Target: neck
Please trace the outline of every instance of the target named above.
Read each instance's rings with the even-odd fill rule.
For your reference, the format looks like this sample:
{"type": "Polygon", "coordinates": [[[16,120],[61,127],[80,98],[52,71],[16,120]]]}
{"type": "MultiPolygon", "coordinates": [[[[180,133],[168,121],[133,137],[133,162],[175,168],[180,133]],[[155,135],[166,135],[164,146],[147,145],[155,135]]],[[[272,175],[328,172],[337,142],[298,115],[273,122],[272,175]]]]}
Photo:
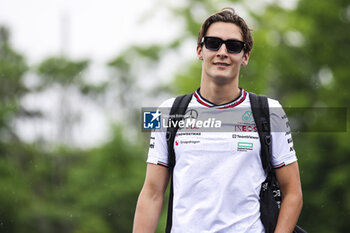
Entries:
{"type": "Polygon", "coordinates": [[[217,105],[219,105],[227,103],[237,98],[240,94],[240,90],[238,87],[238,79],[234,79],[233,82],[224,84],[218,84],[214,82],[203,82],[203,80],[202,80],[200,89],[200,93],[204,98],[217,105]]]}

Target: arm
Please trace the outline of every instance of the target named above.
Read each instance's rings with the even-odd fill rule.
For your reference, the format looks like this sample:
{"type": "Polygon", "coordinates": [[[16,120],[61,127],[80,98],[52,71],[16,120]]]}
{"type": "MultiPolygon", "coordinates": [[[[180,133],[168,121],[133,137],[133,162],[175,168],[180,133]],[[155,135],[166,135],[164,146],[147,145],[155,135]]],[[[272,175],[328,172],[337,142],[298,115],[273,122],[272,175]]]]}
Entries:
{"type": "Polygon", "coordinates": [[[281,168],[275,170],[277,179],[279,183],[282,195],[282,203],[275,231],[275,233],[292,233],[296,224],[302,208],[302,193],[300,179],[299,175],[298,162],[293,163],[288,165],[281,168]]]}
{"type": "Polygon", "coordinates": [[[136,208],[134,220],[133,233],[154,233],[156,229],[159,217],[160,216],[165,192],[169,179],[169,173],[168,168],[158,165],[152,164],[148,164],[147,167],[146,177],[144,185],[139,196],[136,208]]]}

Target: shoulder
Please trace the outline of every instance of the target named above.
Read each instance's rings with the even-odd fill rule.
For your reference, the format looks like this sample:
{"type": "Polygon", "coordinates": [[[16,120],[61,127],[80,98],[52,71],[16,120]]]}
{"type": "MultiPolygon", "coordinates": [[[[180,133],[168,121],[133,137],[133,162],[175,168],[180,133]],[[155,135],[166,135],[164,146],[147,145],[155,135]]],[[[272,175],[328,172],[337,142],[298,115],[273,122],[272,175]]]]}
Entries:
{"type": "MultiPolygon", "coordinates": [[[[282,106],[278,100],[267,97],[268,99],[268,104],[270,108],[278,108],[282,107],[282,106]]],[[[248,92],[248,95],[253,94],[257,95],[254,93],[248,92]]],[[[249,103],[250,102],[250,98],[248,98],[249,103]]]]}
{"type": "Polygon", "coordinates": [[[268,102],[269,106],[270,114],[271,119],[273,120],[273,118],[277,117],[279,119],[286,119],[286,115],[284,110],[282,106],[278,100],[274,99],[268,98],[268,102]]]}
{"type": "Polygon", "coordinates": [[[274,99],[268,98],[268,103],[270,108],[278,108],[282,107],[282,106],[278,100],[274,99]]]}
{"type": "Polygon", "coordinates": [[[189,94],[177,96],[177,97],[170,98],[162,102],[160,106],[158,107],[161,108],[171,108],[174,103],[176,98],[181,97],[187,97],[187,96],[191,97],[190,101],[191,101],[193,97],[193,93],[189,93],[189,94]]]}
{"type": "Polygon", "coordinates": [[[175,100],[175,97],[171,98],[170,98],[162,102],[159,106],[159,108],[167,108],[172,107],[173,104],[175,100]]]}

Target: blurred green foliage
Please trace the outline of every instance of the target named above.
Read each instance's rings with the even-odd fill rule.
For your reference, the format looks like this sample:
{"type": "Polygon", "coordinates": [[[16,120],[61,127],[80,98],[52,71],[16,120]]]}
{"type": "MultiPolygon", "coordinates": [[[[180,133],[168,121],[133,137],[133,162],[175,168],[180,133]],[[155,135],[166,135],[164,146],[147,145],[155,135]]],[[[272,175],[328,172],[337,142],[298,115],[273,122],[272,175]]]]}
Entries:
{"type": "Polygon", "coordinates": [[[28,67],[23,56],[13,50],[10,44],[9,37],[10,37],[8,29],[4,27],[0,27],[0,96],[0,101],[1,105],[0,112],[0,137],[3,138],[14,139],[18,139],[14,132],[11,128],[10,125],[13,118],[20,115],[21,111],[19,102],[21,97],[29,91],[25,87],[22,82],[23,74],[27,71],[28,67]]]}
{"type": "MultiPolygon", "coordinates": [[[[9,233],[33,232],[38,233],[56,232],[79,233],[92,233],[131,232],[136,201],[144,179],[147,148],[147,135],[127,136],[125,128],[120,125],[111,127],[111,139],[97,148],[83,150],[59,143],[50,150],[40,141],[31,144],[23,142],[16,134],[13,123],[18,117],[29,117],[33,115],[21,105],[20,99],[36,90],[28,89],[24,84],[24,76],[29,68],[24,57],[12,48],[8,29],[0,27],[0,200],[0,232],[9,233]]],[[[248,66],[242,69],[239,85],[249,91],[265,94],[280,101],[284,107],[349,107],[350,96],[349,91],[350,37],[350,3],[346,0],[321,1],[311,0],[299,0],[295,9],[287,9],[272,1],[262,10],[255,12],[248,1],[230,1],[235,5],[239,4],[248,14],[253,28],[254,46],[248,66]]],[[[348,221],[350,217],[350,136],[347,127],[345,132],[329,133],[316,132],[310,133],[294,132],[294,145],[298,156],[304,195],[304,207],[298,223],[310,232],[329,233],[350,232],[348,221]]],[[[178,7],[167,8],[175,18],[183,21],[185,26],[181,35],[164,45],[132,46],[106,64],[115,78],[99,86],[85,83],[83,77],[89,64],[88,60],[75,61],[61,56],[46,58],[36,68],[42,90],[55,84],[61,86],[62,95],[67,94],[64,90],[74,86],[84,95],[92,93],[96,96],[105,93],[110,84],[117,90],[122,107],[133,105],[130,99],[133,94],[140,91],[134,85],[142,71],[156,69],[165,55],[170,52],[179,52],[183,41],[191,39],[195,42],[203,18],[196,15],[196,8],[205,13],[205,17],[220,9],[216,2],[191,0],[178,7]]],[[[156,87],[150,97],[170,91],[174,94],[189,93],[198,88],[200,81],[201,63],[195,60],[180,68],[169,85],[156,87]]],[[[164,231],[166,212],[164,210],[156,233],[164,231]]],[[[131,119],[136,119],[138,113],[134,111],[131,119]]],[[[331,121],[342,119],[335,117],[331,121]]]]}
{"type": "Polygon", "coordinates": [[[54,83],[59,83],[65,86],[75,84],[79,84],[81,73],[86,69],[88,65],[88,61],[84,60],[75,62],[76,61],[71,61],[64,57],[50,57],[42,62],[38,67],[38,71],[39,75],[43,78],[43,83],[48,85],[54,83]]]}

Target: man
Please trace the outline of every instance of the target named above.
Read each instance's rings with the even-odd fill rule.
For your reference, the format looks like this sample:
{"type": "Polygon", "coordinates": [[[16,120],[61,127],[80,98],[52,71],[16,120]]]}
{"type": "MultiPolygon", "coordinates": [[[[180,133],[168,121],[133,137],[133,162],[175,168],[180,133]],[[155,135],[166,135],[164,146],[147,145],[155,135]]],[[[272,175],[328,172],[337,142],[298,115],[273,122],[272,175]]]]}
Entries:
{"type": "MultiPolygon", "coordinates": [[[[262,167],[259,153],[260,145],[256,128],[238,125],[237,132],[186,134],[178,131],[174,148],[176,156],[176,164],[173,171],[173,186],[174,194],[172,212],[171,233],[200,233],[249,232],[255,233],[264,232],[264,227],[261,222],[260,217],[259,191],[262,183],[266,177],[262,167]],[[244,144],[240,144],[240,138],[244,138],[244,144]],[[249,148],[243,146],[249,144],[249,148]]],[[[194,94],[189,104],[188,109],[200,107],[210,110],[214,113],[220,109],[225,109],[237,115],[241,107],[250,108],[249,94],[238,86],[240,68],[248,64],[253,43],[250,31],[244,20],[236,14],[232,8],[224,8],[223,10],[209,17],[203,24],[198,37],[197,54],[202,63],[201,86],[194,94]]],[[[165,132],[152,132],[151,139],[152,146],[149,151],[145,182],[139,197],[136,209],[133,233],[150,233],[155,231],[161,211],[165,192],[170,177],[168,167],[168,152],[165,132]]],[[[272,161],[283,196],[282,204],[275,232],[292,232],[299,216],[302,206],[302,195],[297,160],[293,147],[290,132],[272,132],[272,161]]],[[[271,115],[271,124],[286,124],[283,110],[281,114],[271,115]]],[[[171,99],[164,102],[161,107],[171,107],[175,99],[171,99]]],[[[281,107],[277,101],[269,99],[270,107],[281,107]]],[[[244,120],[251,120],[248,114],[244,120]]]]}

